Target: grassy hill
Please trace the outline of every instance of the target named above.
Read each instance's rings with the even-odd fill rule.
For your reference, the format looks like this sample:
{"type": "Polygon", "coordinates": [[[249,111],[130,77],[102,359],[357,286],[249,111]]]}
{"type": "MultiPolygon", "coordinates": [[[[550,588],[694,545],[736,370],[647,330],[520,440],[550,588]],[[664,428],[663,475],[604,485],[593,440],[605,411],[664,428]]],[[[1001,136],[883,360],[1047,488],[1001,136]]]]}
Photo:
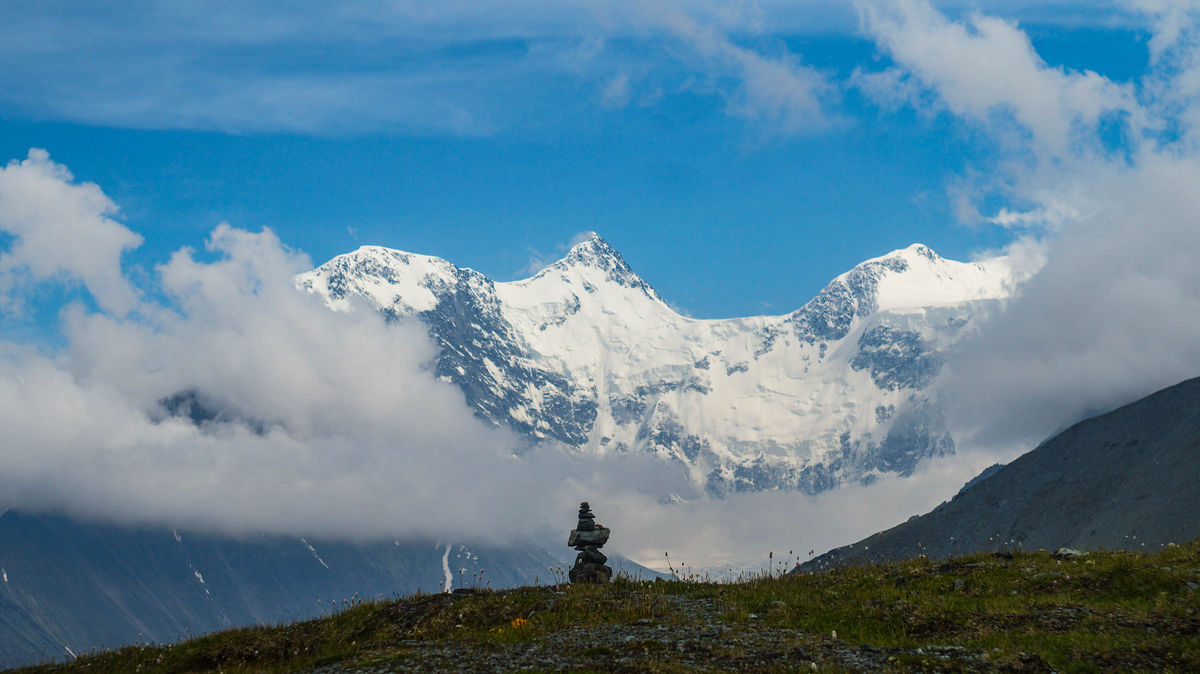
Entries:
{"type": "Polygon", "coordinates": [[[1057,559],[1046,552],[976,555],[939,562],[924,559],[843,568],[814,575],[764,574],[735,583],[712,583],[700,578],[663,582],[620,580],[604,587],[559,585],[448,595],[417,595],[394,601],[340,603],[331,616],[290,625],[234,630],[164,646],[135,646],[80,656],[74,663],[30,667],[23,672],[253,672],[514,671],[804,671],[911,670],[934,671],[1200,671],[1200,544],[1199,540],[1154,553],[1102,552],[1075,559],[1057,559]]]}

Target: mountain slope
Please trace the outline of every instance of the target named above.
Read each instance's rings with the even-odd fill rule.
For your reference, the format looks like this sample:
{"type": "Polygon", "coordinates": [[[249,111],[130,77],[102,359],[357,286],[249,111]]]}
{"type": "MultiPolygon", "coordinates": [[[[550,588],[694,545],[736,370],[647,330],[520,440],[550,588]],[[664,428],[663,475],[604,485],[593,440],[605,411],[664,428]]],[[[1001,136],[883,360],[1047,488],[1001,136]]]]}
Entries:
{"type": "Polygon", "coordinates": [[[1177,384],[1111,412],[1078,423],[1004,467],[994,470],[930,513],[810,561],[804,567],[821,568],[848,562],[909,557],[924,552],[933,557],[1018,547],[1029,549],[1086,548],[1151,548],[1200,536],[1200,387],[1200,377],[1177,384]]]}
{"type": "Polygon", "coordinates": [[[1045,553],[1017,553],[1007,560],[981,555],[938,564],[922,560],[856,567],[790,578],[763,573],[735,582],[632,582],[619,578],[607,585],[548,586],[460,595],[446,594],[361,604],[330,617],[293,624],[232,631],[159,648],[130,648],[90,655],[65,665],[30,669],[28,674],[160,672],[305,672],[374,674],[380,672],[646,671],[713,672],[843,671],[856,672],[1053,672],[1057,671],[1168,672],[1200,671],[1200,599],[1194,570],[1200,565],[1200,540],[1151,555],[1113,553],[1062,562],[1045,553]]]}
{"type": "Polygon", "coordinates": [[[81,522],[62,517],[9,511],[0,516],[0,667],[64,657],[96,648],[140,641],[171,642],[180,637],[237,626],[295,621],[328,613],[333,601],[448,589],[477,583],[499,588],[545,582],[562,561],[527,541],[503,548],[430,541],[391,541],[361,544],[263,536],[242,539],[194,532],[81,522]]]}
{"type": "Polygon", "coordinates": [[[677,465],[697,489],[720,495],[740,490],[797,489],[814,492],[849,482],[868,481],[885,472],[908,474],[921,459],[954,451],[937,407],[925,392],[940,370],[943,352],[979,317],[1006,300],[1020,280],[1004,257],[968,264],[943,259],[919,244],[865,262],[834,279],[816,298],[791,314],[701,321],[679,315],[600,237],[593,233],[558,261],[527,280],[500,283],[441,259],[371,246],[337,257],[298,278],[299,286],[326,298],[332,308],[347,311],[362,303],[393,320],[414,318],[423,322],[438,345],[437,375],[457,384],[480,416],[513,428],[538,442],[556,442],[589,453],[647,452],[677,465]]]}

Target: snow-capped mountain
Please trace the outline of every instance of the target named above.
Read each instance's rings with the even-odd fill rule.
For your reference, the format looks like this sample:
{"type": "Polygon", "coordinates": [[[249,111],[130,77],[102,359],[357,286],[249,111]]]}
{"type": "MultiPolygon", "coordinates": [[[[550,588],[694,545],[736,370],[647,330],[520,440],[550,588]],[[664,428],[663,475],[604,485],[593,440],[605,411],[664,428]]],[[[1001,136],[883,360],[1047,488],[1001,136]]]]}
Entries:
{"type": "Polygon", "coordinates": [[[701,321],[677,314],[600,236],[592,234],[557,262],[528,279],[500,283],[439,258],[368,246],[335,258],[297,279],[301,287],[326,298],[332,309],[351,311],[359,297],[391,319],[416,316],[440,346],[436,374],[458,385],[481,416],[540,441],[556,441],[585,452],[647,452],[677,464],[696,486],[712,493],[783,488],[815,492],[891,472],[908,474],[922,458],[953,452],[954,444],[927,389],[940,371],[943,353],[978,317],[1009,297],[1020,280],[1005,257],[966,264],[944,259],[925,246],[914,245],[862,263],[831,281],[813,300],[791,314],[701,321]]]}

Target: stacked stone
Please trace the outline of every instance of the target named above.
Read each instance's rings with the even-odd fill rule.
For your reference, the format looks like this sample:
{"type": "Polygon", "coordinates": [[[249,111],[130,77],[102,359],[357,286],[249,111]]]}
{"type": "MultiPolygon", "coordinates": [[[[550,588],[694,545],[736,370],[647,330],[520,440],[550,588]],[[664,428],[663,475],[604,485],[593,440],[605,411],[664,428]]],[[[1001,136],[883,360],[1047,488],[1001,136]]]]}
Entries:
{"type": "Polygon", "coordinates": [[[569,571],[569,578],[572,583],[605,583],[612,579],[612,569],[604,564],[608,558],[598,550],[607,542],[611,530],[593,522],[595,518],[587,502],[581,502],[579,510],[577,527],[570,532],[568,544],[579,551],[574,565],[569,571]]]}

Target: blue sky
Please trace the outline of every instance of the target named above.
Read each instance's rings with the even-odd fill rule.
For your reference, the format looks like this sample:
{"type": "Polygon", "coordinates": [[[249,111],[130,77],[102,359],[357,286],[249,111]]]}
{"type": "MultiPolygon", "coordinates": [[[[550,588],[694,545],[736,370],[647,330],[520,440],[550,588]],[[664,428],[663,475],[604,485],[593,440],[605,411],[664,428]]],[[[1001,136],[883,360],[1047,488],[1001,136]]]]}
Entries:
{"type": "MultiPolygon", "coordinates": [[[[600,231],[672,304],[697,318],[788,312],[802,305],[833,276],[864,259],[920,241],[957,260],[1008,244],[1015,232],[962,217],[960,195],[974,176],[989,174],[1004,154],[978,124],[944,112],[872,100],[857,78],[895,65],[847,3],[669,3],[661,5],[522,2],[513,5],[350,2],[334,12],[312,4],[227,4],[202,12],[175,3],[137,2],[102,7],[75,3],[7,2],[0,11],[0,157],[23,159],[30,148],[44,148],[81,181],[95,182],[120,208],[118,219],[146,239],[124,262],[152,286],[153,268],[182,246],[198,246],[219,221],[254,230],[266,226],[317,263],[366,243],[435,254],[502,280],[522,277],[541,261],[552,261],[581,230],[600,231]]],[[[1101,3],[941,3],[951,19],[979,9],[1020,25],[1050,69],[1091,70],[1120,83],[1142,76],[1148,67],[1146,22],[1121,7],[1101,3]]],[[[980,194],[977,203],[986,216],[1009,202],[1005,194],[980,194]]]]}

